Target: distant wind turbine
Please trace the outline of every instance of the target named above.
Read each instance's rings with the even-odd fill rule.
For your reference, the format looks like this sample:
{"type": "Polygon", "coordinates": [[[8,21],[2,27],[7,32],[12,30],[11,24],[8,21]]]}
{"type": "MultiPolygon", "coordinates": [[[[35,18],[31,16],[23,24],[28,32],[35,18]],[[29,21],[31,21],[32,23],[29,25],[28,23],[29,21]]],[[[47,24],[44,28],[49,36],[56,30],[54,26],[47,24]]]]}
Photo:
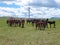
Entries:
{"type": "Polygon", "coordinates": [[[28,18],[30,18],[30,7],[28,7],[28,18]]]}

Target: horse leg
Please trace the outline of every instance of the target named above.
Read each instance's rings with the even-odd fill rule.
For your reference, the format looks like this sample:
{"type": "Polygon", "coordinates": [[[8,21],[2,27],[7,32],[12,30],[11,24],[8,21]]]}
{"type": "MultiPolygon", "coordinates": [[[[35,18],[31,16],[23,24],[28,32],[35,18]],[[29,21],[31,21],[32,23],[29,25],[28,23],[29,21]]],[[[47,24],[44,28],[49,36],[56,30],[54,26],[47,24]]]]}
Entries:
{"type": "Polygon", "coordinates": [[[48,29],[48,24],[46,24],[46,25],[48,29]]]}
{"type": "Polygon", "coordinates": [[[45,30],[46,25],[43,25],[43,30],[45,30]]]}
{"type": "Polygon", "coordinates": [[[43,27],[41,23],[40,25],[40,29],[41,31],[43,27]]]}
{"type": "Polygon", "coordinates": [[[12,26],[12,23],[8,24],[11,26],[12,26]]]}
{"type": "Polygon", "coordinates": [[[22,28],[24,28],[24,23],[22,23],[22,28]]]}
{"type": "Polygon", "coordinates": [[[32,26],[34,26],[34,22],[32,22],[32,26]]]}
{"type": "Polygon", "coordinates": [[[45,30],[45,26],[46,25],[42,24],[42,30],[45,30]]]}
{"type": "Polygon", "coordinates": [[[42,29],[41,28],[39,24],[38,26],[38,30],[42,29]]]}
{"type": "Polygon", "coordinates": [[[54,29],[55,27],[55,22],[54,24],[54,29]]]}
{"type": "Polygon", "coordinates": [[[19,21],[19,27],[21,27],[21,23],[19,21]]]}
{"type": "Polygon", "coordinates": [[[51,29],[51,25],[50,23],[50,27],[51,29]]]}
{"type": "Polygon", "coordinates": [[[16,28],[16,24],[15,22],[15,26],[16,28]]]}
{"type": "Polygon", "coordinates": [[[36,30],[38,26],[37,25],[36,23],[36,30]]]}
{"type": "Polygon", "coordinates": [[[24,24],[22,24],[22,28],[24,28],[24,24]]]}
{"type": "Polygon", "coordinates": [[[29,23],[30,25],[30,20],[29,23]]]}
{"type": "Polygon", "coordinates": [[[27,20],[27,25],[29,23],[27,20]]]}
{"type": "Polygon", "coordinates": [[[16,26],[18,26],[18,22],[16,22],[16,26]]]}

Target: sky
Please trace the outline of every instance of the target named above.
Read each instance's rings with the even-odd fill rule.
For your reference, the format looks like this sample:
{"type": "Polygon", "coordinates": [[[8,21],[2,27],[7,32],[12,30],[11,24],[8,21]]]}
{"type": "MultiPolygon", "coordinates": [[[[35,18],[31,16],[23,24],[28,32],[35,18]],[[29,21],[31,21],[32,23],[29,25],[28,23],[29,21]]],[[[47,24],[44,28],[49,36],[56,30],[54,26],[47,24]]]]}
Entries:
{"type": "Polygon", "coordinates": [[[30,7],[30,18],[49,18],[56,17],[60,17],[60,0],[0,0],[0,17],[7,16],[20,17],[25,18],[29,18],[29,14],[28,7],[30,7]]]}

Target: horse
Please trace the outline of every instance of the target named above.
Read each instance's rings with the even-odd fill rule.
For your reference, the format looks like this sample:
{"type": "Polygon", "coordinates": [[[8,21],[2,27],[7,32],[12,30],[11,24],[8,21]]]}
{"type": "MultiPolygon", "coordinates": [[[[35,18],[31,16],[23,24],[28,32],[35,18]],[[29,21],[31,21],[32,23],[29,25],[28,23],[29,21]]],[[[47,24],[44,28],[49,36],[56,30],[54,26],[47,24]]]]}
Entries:
{"type": "Polygon", "coordinates": [[[40,21],[36,22],[36,29],[45,30],[44,22],[43,21],[40,21]]]}
{"type": "Polygon", "coordinates": [[[9,26],[12,26],[14,24],[14,20],[10,19],[6,21],[9,26]]]}
{"type": "Polygon", "coordinates": [[[19,26],[17,25],[21,26],[19,24],[21,23],[20,20],[15,19],[14,22],[15,26],[19,26]]]}
{"type": "Polygon", "coordinates": [[[23,18],[21,22],[21,27],[24,28],[25,20],[23,18]]]}
{"type": "Polygon", "coordinates": [[[51,29],[51,24],[53,24],[55,29],[55,22],[56,23],[53,19],[53,21],[48,21],[49,24],[51,29]]]}
{"type": "Polygon", "coordinates": [[[24,28],[25,20],[22,18],[21,18],[17,20],[16,19],[15,24],[20,25],[18,26],[24,28]]]}
{"type": "Polygon", "coordinates": [[[42,30],[42,29],[45,30],[46,26],[48,29],[48,19],[44,19],[40,20],[36,20],[36,29],[39,28],[42,30]]]}
{"type": "Polygon", "coordinates": [[[26,20],[28,25],[29,24],[30,24],[32,20],[31,18],[30,18],[26,20]]]}
{"type": "Polygon", "coordinates": [[[12,25],[17,26],[19,25],[20,28],[20,25],[23,29],[24,27],[25,20],[23,19],[9,19],[5,22],[10,26],[14,26],[12,25]]]}

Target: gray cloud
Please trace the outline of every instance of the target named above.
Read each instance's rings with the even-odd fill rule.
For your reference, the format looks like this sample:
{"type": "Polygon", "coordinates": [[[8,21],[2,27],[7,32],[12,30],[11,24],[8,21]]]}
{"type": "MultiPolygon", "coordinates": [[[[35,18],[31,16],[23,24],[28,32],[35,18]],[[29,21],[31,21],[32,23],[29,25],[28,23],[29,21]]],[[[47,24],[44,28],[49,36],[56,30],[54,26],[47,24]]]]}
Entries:
{"type": "Polygon", "coordinates": [[[30,6],[41,7],[51,7],[60,8],[60,6],[53,0],[44,0],[46,1],[42,0],[44,1],[38,0],[35,1],[33,0],[33,2],[29,3],[30,6]]]}
{"type": "Polygon", "coordinates": [[[7,1],[17,1],[15,0],[0,0],[0,2],[7,1]]]}

